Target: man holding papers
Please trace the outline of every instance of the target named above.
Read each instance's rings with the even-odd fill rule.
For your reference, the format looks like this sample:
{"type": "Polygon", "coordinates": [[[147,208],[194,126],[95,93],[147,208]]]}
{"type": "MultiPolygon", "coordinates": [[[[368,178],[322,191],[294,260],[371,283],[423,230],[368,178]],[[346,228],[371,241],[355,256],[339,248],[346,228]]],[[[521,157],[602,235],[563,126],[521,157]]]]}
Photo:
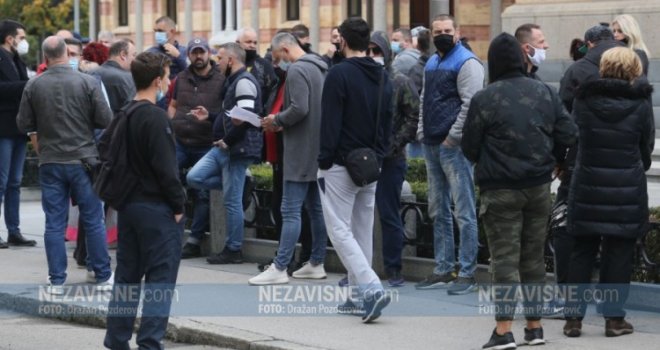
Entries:
{"type": "MultiPolygon", "coordinates": [[[[259,85],[255,79],[245,68],[245,52],[237,43],[227,43],[220,46],[218,53],[220,71],[227,77],[223,91],[223,107],[213,124],[214,147],[188,172],[187,181],[190,187],[204,189],[222,189],[225,209],[225,224],[226,240],[224,249],[219,253],[206,259],[211,264],[231,264],[242,263],[243,219],[242,197],[245,179],[245,172],[248,166],[260,160],[263,141],[260,129],[249,122],[245,122],[245,111],[260,115],[262,106],[259,85]],[[240,113],[231,110],[236,107],[246,110],[240,113]],[[240,118],[231,118],[230,114],[235,115],[240,118]]],[[[190,112],[203,116],[209,112],[202,108],[190,112]]]]}

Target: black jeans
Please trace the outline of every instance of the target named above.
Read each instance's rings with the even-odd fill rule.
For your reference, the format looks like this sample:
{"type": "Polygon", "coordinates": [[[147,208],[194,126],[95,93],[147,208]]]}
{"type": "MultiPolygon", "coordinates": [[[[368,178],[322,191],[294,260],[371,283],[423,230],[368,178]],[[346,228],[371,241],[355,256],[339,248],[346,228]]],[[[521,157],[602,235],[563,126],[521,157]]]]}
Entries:
{"type": "Polygon", "coordinates": [[[175,222],[173,213],[169,206],[163,203],[132,202],[126,205],[124,209],[118,212],[118,229],[117,266],[115,272],[115,283],[109,305],[106,336],[104,342],[105,346],[112,349],[128,349],[140,299],[141,279],[145,276],[144,293],[145,297],[140,326],[137,336],[137,343],[140,349],[162,349],[161,341],[164,337],[167,325],[179,267],[182,246],[183,220],[179,223],[175,222]]]}
{"type": "Polygon", "coordinates": [[[628,239],[609,236],[576,236],[570,262],[570,269],[567,276],[567,286],[577,291],[573,296],[568,296],[565,309],[565,318],[576,318],[581,320],[585,314],[588,302],[598,299],[603,302],[603,317],[608,318],[621,318],[626,316],[623,307],[628,297],[633,265],[633,261],[636,239],[628,239]],[[601,259],[599,284],[593,292],[589,290],[592,274],[599,251],[601,259]]]}

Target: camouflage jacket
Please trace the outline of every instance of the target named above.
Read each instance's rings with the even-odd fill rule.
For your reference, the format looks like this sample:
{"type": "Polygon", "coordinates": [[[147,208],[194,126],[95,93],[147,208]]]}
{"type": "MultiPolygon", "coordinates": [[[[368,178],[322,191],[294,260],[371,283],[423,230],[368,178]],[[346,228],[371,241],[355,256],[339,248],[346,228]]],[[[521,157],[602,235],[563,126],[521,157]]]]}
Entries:
{"type": "Polygon", "coordinates": [[[390,138],[390,150],[385,158],[405,158],[405,148],[407,144],[415,139],[419,115],[420,101],[419,95],[413,81],[406,75],[399,73],[392,74],[393,94],[393,105],[392,134],[390,138]]]}

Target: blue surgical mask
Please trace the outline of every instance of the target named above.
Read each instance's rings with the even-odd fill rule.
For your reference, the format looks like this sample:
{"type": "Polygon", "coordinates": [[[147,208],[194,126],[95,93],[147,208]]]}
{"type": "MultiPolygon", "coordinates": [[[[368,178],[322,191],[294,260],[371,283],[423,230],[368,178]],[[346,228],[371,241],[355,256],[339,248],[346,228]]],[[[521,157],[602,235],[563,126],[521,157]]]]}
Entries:
{"type": "Polygon", "coordinates": [[[167,44],[167,33],[163,32],[155,32],[155,40],[158,45],[164,45],[166,42],[167,44]]]}
{"type": "Polygon", "coordinates": [[[72,58],[70,59],[69,60],[69,64],[72,69],[72,70],[77,71],[79,70],[79,60],[72,58]]]}
{"type": "Polygon", "coordinates": [[[162,89],[159,88],[156,95],[156,101],[158,101],[162,100],[165,96],[165,94],[162,89]]]}
{"type": "Polygon", "coordinates": [[[401,52],[401,46],[399,42],[391,42],[391,48],[393,52],[395,55],[401,52]]]}
{"type": "Polygon", "coordinates": [[[289,67],[290,67],[291,63],[287,61],[281,60],[278,65],[278,67],[284,71],[288,71],[289,67]]]}

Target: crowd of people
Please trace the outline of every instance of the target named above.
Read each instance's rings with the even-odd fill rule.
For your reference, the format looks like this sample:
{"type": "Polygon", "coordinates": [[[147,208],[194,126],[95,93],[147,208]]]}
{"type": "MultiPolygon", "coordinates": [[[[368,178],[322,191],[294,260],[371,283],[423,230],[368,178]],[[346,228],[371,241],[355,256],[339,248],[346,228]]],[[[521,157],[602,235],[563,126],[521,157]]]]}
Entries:
{"type": "MultiPolygon", "coordinates": [[[[623,294],[618,300],[603,300],[606,336],[618,336],[634,332],[623,309],[631,276],[635,241],[647,231],[648,205],[645,171],[650,167],[655,135],[650,97],[653,89],[647,80],[649,55],[634,17],[620,14],[610,24],[592,27],[569,47],[574,62],[564,74],[558,91],[542,82],[537,73],[549,48],[540,25],[524,24],[512,34],[502,33],[489,44],[487,78],[484,64],[470,49],[454,16],[438,15],[429,28],[395,29],[392,34],[372,30],[365,20],[351,17],[332,29],[329,49],[322,55],[313,51],[304,24],[277,32],[264,58],[257,52],[258,34],[253,28],[241,28],[235,41],[211,48],[204,37],[193,38],[185,47],[177,41],[176,22],[165,16],[154,21],[154,46],[139,55],[133,42],[102,31],[97,42],[85,43],[65,29],[41,43],[45,61],[31,80],[21,57],[29,51],[25,26],[11,20],[0,21],[0,189],[9,238],[0,247],[36,245],[21,235],[19,222],[20,184],[28,139],[39,156],[39,179],[46,222],[44,239],[48,265],[48,293],[64,295],[67,266],[65,234],[71,201],[79,210],[78,265],[88,270],[88,281],[102,291],[113,291],[109,306],[134,309],[132,316],[109,314],[105,346],[114,349],[128,349],[139,300],[115,291],[129,285],[173,290],[181,259],[202,257],[201,245],[209,225],[209,190],[222,190],[225,242],[223,250],[207,258],[209,264],[242,264],[246,170],[250,165],[266,160],[273,166],[275,214],[280,243],[275,257],[247,282],[252,285],[288,284],[289,278],[326,279],[324,263],[328,238],[348,273],[340,285],[356,286],[358,293],[337,308],[339,313],[360,315],[366,324],[376,320],[392,300],[372,266],[374,213],[378,210],[383,236],[383,259],[388,287],[401,287],[404,226],[398,211],[408,156],[425,158],[429,188],[429,215],[433,221],[435,269],[414,287],[418,289],[445,289],[450,296],[477,291],[478,218],[484,228],[490,253],[492,284],[525,285],[545,284],[543,253],[549,225],[554,239],[556,284],[588,285],[600,253],[600,285],[616,284],[623,294]],[[123,137],[129,172],[138,179],[119,208],[106,207],[94,191],[94,170],[109,163],[98,152],[123,137]],[[115,209],[118,217],[117,268],[112,273],[104,218],[115,209]],[[182,243],[186,194],[194,197],[189,237],[182,243]],[[561,182],[554,205],[551,201],[550,183],[556,176],[561,182]],[[257,125],[236,117],[237,110],[260,118],[257,125]],[[297,260],[294,253],[299,240],[303,246],[297,260]],[[481,194],[478,212],[475,189],[481,194]],[[459,236],[456,249],[454,222],[459,236]]],[[[172,301],[145,300],[137,340],[142,348],[160,348],[172,301]]],[[[512,349],[517,346],[511,331],[516,300],[494,293],[496,327],[483,349],[512,349]]],[[[525,299],[525,342],[531,346],[545,343],[541,321],[540,300],[525,299]]],[[[564,335],[579,337],[586,306],[584,299],[556,299],[551,302],[566,306],[564,335]]]]}

